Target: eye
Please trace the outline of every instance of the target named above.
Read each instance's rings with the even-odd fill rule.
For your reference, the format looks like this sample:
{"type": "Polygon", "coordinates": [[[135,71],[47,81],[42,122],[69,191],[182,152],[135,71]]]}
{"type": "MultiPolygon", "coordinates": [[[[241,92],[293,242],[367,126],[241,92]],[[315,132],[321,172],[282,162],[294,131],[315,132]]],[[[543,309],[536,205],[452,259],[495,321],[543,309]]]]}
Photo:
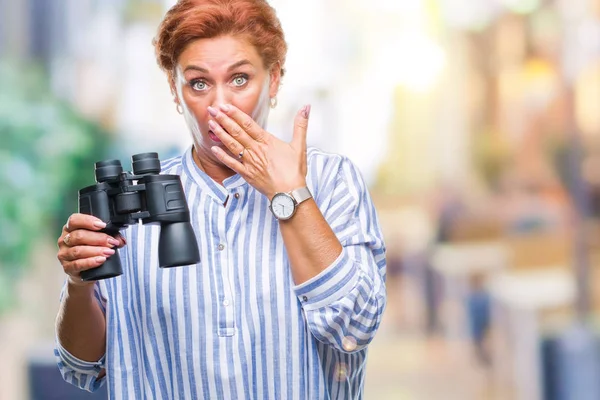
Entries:
{"type": "Polygon", "coordinates": [[[206,90],[207,86],[206,82],[201,80],[195,80],[190,83],[190,87],[191,86],[193,90],[198,91],[202,91],[206,90]]]}
{"type": "Polygon", "coordinates": [[[238,87],[240,87],[246,84],[248,80],[248,78],[246,75],[242,74],[240,75],[238,75],[233,78],[233,84],[238,87]]]}

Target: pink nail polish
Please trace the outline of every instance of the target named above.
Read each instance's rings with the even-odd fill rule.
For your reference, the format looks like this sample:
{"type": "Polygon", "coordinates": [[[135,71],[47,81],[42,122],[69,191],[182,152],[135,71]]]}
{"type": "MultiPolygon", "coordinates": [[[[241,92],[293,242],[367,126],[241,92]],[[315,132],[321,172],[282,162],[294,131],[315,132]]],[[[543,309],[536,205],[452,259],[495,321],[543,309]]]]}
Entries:
{"type": "Polygon", "coordinates": [[[108,257],[114,254],[115,254],[115,250],[111,249],[105,249],[104,251],[103,249],[103,254],[108,257]]]}
{"type": "Polygon", "coordinates": [[[213,120],[209,120],[208,124],[210,129],[214,130],[213,131],[217,129],[217,125],[213,120]]]}
{"type": "Polygon", "coordinates": [[[218,113],[218,111],[214,108],[210,106],[209,105],[208,110],[209,114],[213,117],[216,117],[218,113]]]}
{"type": "Polygon", "coordinates": [[[228,113],[230,110],[230,106],[228,105],[221,105],[220,108],[223,112],[228,113]]]}
{"type": "Polygon", "coordinates": [[[304,118],[308,119],[310,115],[311,107],[311,105],[305,105],[302,110],[301,112],[304,118]]]}
{"type": "Polygon", "coordinates": [[[106,223],[105,223],[102,221],[96,221],[92,223],[96,228],[100,228],[101,229],[106,227],[106,223]]]}

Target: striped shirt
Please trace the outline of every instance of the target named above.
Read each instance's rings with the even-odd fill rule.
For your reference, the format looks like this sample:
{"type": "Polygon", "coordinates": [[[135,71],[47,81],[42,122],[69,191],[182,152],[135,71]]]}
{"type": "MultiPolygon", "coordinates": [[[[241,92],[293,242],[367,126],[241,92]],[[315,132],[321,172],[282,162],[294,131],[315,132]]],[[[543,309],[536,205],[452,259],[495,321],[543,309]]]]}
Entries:
{"type": "Polygon", "coordinates": [[[340,256],[319,275],[299,285],[294,284],[278,222],[270,212],[268,199],[236,174],[219,185],[200,170],[193,161],[190,147],[183,155],[163,162],[161,172],[180,175],[200,249],[201,262],[194,266],[161,269],[158,265],[158,242],[160,225],[134,225],[123,231],[128,243],[120,252],[124,274],[116,278],[99,281],[94,285],[96,298],[105,314],[107,333],[106,354],[97,362],[82,361],[70,354],[57,341],[55,353],[64,380],[92,392],[107,382],[110,399],[362,399],[368,343],[374,338],[385,306],[385,249],[375,209],[359,171],[347,158],[309,148],[307,183],[321,211],[343,246],[340,256]],[[104,367],[107,376],[97,378],[104,367]]]}

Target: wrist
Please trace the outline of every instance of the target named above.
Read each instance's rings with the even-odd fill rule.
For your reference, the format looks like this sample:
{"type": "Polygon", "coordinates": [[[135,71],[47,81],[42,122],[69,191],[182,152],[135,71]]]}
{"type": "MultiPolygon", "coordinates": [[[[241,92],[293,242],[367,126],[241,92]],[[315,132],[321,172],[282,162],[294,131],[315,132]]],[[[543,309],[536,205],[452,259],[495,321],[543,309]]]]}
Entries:
{"type": "Polygon", "coordinates": [[[312,194],[307,186],[306,185],[284,192],[277,192],[272,198],[270,202],[269,207],[275,218],[279,220],[289,220],[294,216],[299,206],[307,200],[312,198],[312,194]]]}
{"type": "Polygon", "coordinates": [[[67,291],[70,296],[88,296],[93,295],[95,282],[93,281],[87,282],[82,280],[78,277],[74,277],[68,274],[67,285],[67,291]]]}
{"type": "Polygon", "coordinates": [[[293,191],[307,186],[306,179],[301,179],[303,180],[298,180],[290,183],[282,184],[275,185],[272,189],[267,195],[268,199],[271,201],[275,195],[275,194],[280,193],[289,193],[293,191]]]}

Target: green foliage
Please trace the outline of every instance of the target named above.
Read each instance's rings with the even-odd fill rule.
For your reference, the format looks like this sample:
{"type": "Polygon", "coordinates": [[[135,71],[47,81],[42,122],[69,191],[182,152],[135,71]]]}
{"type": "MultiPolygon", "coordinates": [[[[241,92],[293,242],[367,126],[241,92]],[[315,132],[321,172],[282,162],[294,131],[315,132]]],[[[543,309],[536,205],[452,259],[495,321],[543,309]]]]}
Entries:
{"type": "Polygon", "coordinates": [[[42,234],[50,232],[57,237],[68,215],[77,210],[77,190],[93,183],[93,163],[103,158],[108,138],[99,127],[82,118],[67,104],[51,95],[44,72],[36,67],[0,64],[0,156],[0,237],[4,239],[0,243],[0,313],[10,305],[14,297],[12,290],[15,281],[30,262],[31,256],[35,251],[33,247],[42,234]]]}

